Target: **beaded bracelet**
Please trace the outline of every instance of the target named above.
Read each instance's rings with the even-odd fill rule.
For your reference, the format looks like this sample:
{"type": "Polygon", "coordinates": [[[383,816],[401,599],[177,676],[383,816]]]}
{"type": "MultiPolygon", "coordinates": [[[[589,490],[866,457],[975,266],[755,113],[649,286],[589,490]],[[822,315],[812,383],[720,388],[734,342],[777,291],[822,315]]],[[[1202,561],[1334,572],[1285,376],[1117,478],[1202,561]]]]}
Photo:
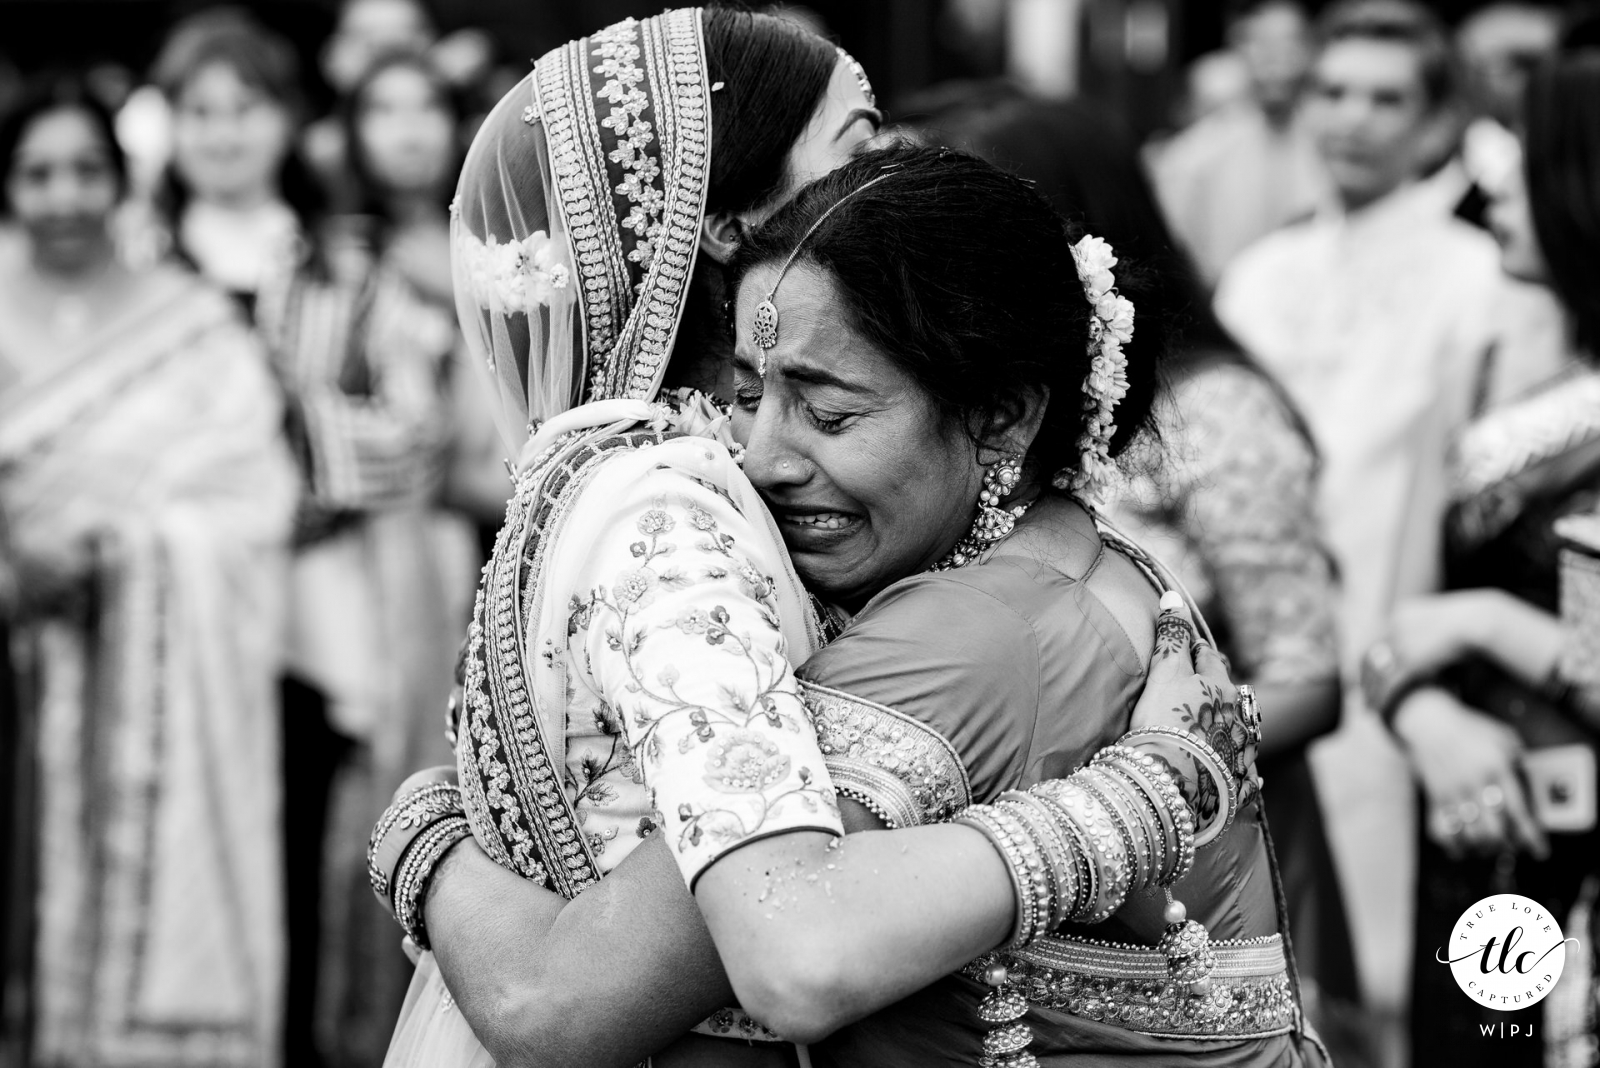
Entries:
{"type": "Polygon", "coordinates": [[[1069,807],[1058,795],[1080,789],[1070,780],[1048,780],[1030,788],[1027,792],[1039,800],[1049,811],[1051,820],[1067,844],[1075,872],[1075,892],[1071,901],[1063,903],[1061,912],[1063,919],[1077,919],[1087,914],[1098,893],[1100,873],[1091,842],[1081,823],[1081,817],[1069,807]]]}
{"type": "Polygon", "coordinates": [[[1063,816],[1065,825],[1081,842],[1090,879],[1088,888],[1069,918],[1095,923],[1109,916],[1125,900],[1127,883],[1127,856],[1123,853],[1121,839],[1095,799],[1075,776],[1067,781],[1051,780],[1037,785],[1030,791],[1056,806],[1063,816]]]}
{"type": "Polygon", "coordinates": [[[984,834],[1004,862],[1017,896],[1015,924],[1004,948],[1016,948],[1033,940],[1038,930],[1034,899],[1029,892],[1021,846],[1008,822],[999,816],[993,805],[976,804],[968,807],[953,822],[973,827],[984,834]]]}
{"type": "Polygon", "coordinates": [[[1193,866],[1195,853],[1193,815],[1177,784],[1175,773],[1150,754],[1139,753],[1132,760],[1121,754],[1113,754],[1112,758],[1158,802],[1157,809],[1175,839],[1177,855],[1173,864],[1158,880],[1161,885],[1170,885],[1183,877],[1193,866]]]}
{"type": "Polygon", "coordinates": [[[1149,850],[1140,848],[1140,842],[1134,832],[1132,823],[1118,795],[1124,793],[1124,788],[1114,775],[1102,767],[1083,768],[1080,775],[1083,785],[1095,795],[1110,816],[1112,824],[1123,837],[1128,864],[1128,893],[1147,885],[1146,873],[1149,868],[1149,850]]]}
{"type": "Polygon", "coordinates": [[[425,928],[423,909],[429,884],[438,865],[448,851],[471,834],[470,825],[464,815],[445,816],[431,824],[413,840],[404,857],[395,878],[393,901],[394,915],[409,938],[424,950],[430,948],[425,928]]]}
{"type": "Polygon", "coordinates": [[[1005,790],[999,800],[1013,807],[1014,814],[1025,823],[1043,855],[1051,884],[1050,912],[1041,925],[1046,933],[1059,927],[1077,896],[1077,869],[1072,858],[1072,847],[1051,813],[1038,799],[1016,790],[1005,790]]]}
{"type": "Polygon", "coordinates": [[[1122,746],[1097,754],[1093,763],[1116,775],[1131,795],[1140,797],[1154,817],[1152,831],[1162,848],[1158,857],[1152,849],[1152,868],[1150,884],[1165,885],[1171,881],[1172,874],[1178,867],[1181,855],[1181,844],[1174,815],[1163,801],[1151,777],[1141,773],[1141,754],[1122,746]]]}
{"type": "Polygon", "coordinates": [[[1125,850],[1123,838],[1106,806],[1087,783],[1081,783],[1086,806],[1089,811],[1089,822],[1086,828],[1097,847],[1103,870],[1101,889],[1088,920],[1091,924],[1102,922],[1120,908],[1126,899],[1130,883],[1128,870],[1132,861],[1125,850]]]}
{"type": "Polygon", "coordinates": [[[369,881],[375,894],[392,911],[393,878],[401,858],[414,838],[433,822],[441,818],[464,813],[459,787],[450,782],[434,781],[420,786],[404,794],[386,809],[375,826],[370,837],[367,856],[369,881]]]}
{"type": "Polygon", "coordinates": [[[1152,726],[1131,733],[1125,737],[1128,742],[1150,736],[1170,738],[1174,746],[1194,758],[1197,764],[1212,778],[1220,800],[1224,800],[1221,819],[1212,821],[1197,831],[1196,847],[1207,845],[1232,825],[1236,816],[1238,804],[1238,785],[1215,748],[1203,739],[1189,732],[1163,726],[1152,726]]]}
{"type": "Polygon", "coordinates": [[[1049,856],[1049,844],[1043,831],[1034,824],[1027,809],[1015,801],[1001,798],[994,805],[1003,818],[1010,820],[1024,843],[1023,853],[1024,863],[1027,867],[1028,885],[1033,901],[1033,938],[1050,929],[1050,921],[1057,908],[1057,896],[1049,856]]]}

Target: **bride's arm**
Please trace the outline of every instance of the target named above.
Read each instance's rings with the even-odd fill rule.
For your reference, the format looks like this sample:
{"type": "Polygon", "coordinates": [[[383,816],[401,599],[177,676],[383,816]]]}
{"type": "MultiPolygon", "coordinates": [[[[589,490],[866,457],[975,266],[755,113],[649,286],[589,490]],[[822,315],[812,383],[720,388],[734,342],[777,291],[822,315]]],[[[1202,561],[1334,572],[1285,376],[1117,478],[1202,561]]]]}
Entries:
{"type": "Polygon", "coordinates": [[[672,1042],[716,1010],[733,1004],[733,996],[702,919],[659,835],[641,844],[617,869],[571,902],[497,865],[469,839],[449,853],[433,877],[426,905],[426,924],[440,971],[464,1016],[499,1068],[593,1068],[634,1065],[672,1042]]]}

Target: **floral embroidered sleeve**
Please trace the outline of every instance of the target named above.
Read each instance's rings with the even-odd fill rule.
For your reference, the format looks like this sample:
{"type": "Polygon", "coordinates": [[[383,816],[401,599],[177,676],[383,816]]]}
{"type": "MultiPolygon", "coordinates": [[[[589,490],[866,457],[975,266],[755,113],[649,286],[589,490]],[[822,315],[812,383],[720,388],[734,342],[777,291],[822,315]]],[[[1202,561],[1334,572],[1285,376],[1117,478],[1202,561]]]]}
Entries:
{"type": "Polygon", "coordinates": [[[1319,539],[1315,516],[1315,461],[1310,448],[1291,423],[1281,401],[1255,372],[1224,364],[1195,375],[1175,387],[1175,405],[1182,422],[1174,437],[1175,461],[1169,467],[1164,494],[1177,509],[1176,522],[1207,563],[1239,667],[1255,680],[1297,683],[1337,675],[1337,648],[1333,609],[1335,593],[1331,562],[1319,539]]]}
{"type": "Polygon", "coordinates": [[[804,829],[843,834],[832,786],[786,652],[774,591],[783,552],[769,528],[744,516],[729,495],[691,463],[703,447],[668,444],[659,449],[679,461],[661,464],[610,495],[613,515],[590,556],[589,574],[571,603],[568,632],[575,686],[590,686],[601,703],[615,712],[649,788],[668,842],[690,887],[705,868],[735,848],[766,836],[804,829]]]}

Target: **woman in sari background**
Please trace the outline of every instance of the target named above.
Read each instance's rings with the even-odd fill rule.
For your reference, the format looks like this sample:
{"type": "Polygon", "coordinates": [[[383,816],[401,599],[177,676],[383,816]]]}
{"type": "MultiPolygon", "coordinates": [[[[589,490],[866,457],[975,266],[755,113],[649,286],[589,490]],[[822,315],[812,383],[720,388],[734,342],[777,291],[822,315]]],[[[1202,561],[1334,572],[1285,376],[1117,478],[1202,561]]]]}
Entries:
{"type": "Polygon", "coordinates": [[[108,116],[74,80],[41,82],[0,129],[6,205],[28,239],[0,270],[0,558],[11,571],[9,605],[29,732],[36,738],[37,888],[30,901],[33,954],[28,986],[30,1063],[55,1066],[180,1065],[266,1068],[279,1063],[283,968],[279,764],[273,686],[280,662],[285,553],[296,492],[294,469],[280,436],[281,408],[262,354],[228,299],[187,274],[164,268],[133,272],[116,263],[106,227],[124,175],[108,116]]]}
{"type": "MultiPolygon", "coordinates": [[[[786,508],[791,525],[811,524],[795,536],[810,549],[845,530],[852,536],[848,553],[868,571],[850,578],[818,569],[822,591],[851,608],[906,573],[913,575],[911,592],[852,642],[850,630],[827,650],[848,649],[818,681],[823,686],[836,677],[868,690],[868,703],[881,695],[934,717],[938,693],[955,695],[938,728],[954,733],[966,751],[914,730],[915,714],[888,713],[869,727],[885,739],[905,738],[909,783],[892,774],[895,753],[845,754],[865,801],[847,809],[860,828],[886,826],[878,811],[903,827],[889,834],[861,835],[836,853],[846,871],[826,876],[828,846],[843,827],[831,810],[833,764],[825,762],[787,661],[801,659],[817,642],[796,625],[798,587],[748,482],[734,470],[729,450],[705,436],[626,438],[629,424],[659,419],[663,428],[693,429],[692,420],[628,400],[608,400],[567,409],[540,426],[525,452],[525,483],[486,579],[469,657],[458,756],[474,840],[464,842],[468,817],[449,813],[410,824],[420,833],[408,846],[392,833],[413,803],[439,799],[447,806],[450,788],[437,783],[404,793],[375,833],[374,884],[397,906],[413,936],[431,939],[440,956],[425,958],[390,1055],[391,1064],[484,1064],[490,1058],[461,1028],[458,1004],[500,1063],[625,1064],[660,1048],[728,999],[731,991],[720,971],[707,969],[711,956],[673,856],[698,883],[703,908],[707,889],[724,874],[731,880],[715,890],[722,903],[755,907],[757,915],[719,917],[761,926],[759,909],[785,913],[769,926],[791,950],[813,940],[815,944],[797,957],[755,940],[750,954],[779,968],[827,963],[841,943],[858,943],[841,956],[850,981],[835,987],[824,969],[794,981],[770,974],[741,992],[755,1013],[796,1038],[818,1036],[949,973],[1004,941],[1017,911],[1013,885],[999,857],[971,827],[909,826],[949,817],[978,789],[985,795],[1070,766],[1119,734],[1144,677],[1137,644],[1150,645],[1155,598],[1134,564],[1120,553],[1106,552],[1105,583],[1089,588],[1102,545],[1085,512],[1055,501],[1038,512],[1045,530],[1065,528],[1076,580],[1027,558],[1026,537],[1015,544],[1025,558],[994,569],[975,566],[968,581],[922,583],[916,573],[926,565],[978,563],[982,548],[1007,532],[997,527],[973,546],[966,541],[984,468],[1013,466],[977,462],[975,443],[933,432],[952,428],[896,366],[881,358],[869,368],[852,368],[854,393],[872,389],[872,367],[886,371],[882,387],[907,403],[879,393],[875,426],[903,429],[895,462],[881,469],[873,493],[875,509],[910,450],[930,451],[934,458],[905,490],[918,498],[903,521],[876,509],[870,525],[859,511],[786,508]],[[1020,694],[1028,673],[1007,671],[1014,661],[997,651],[1017,640],[1024,656],[1041,655],[1021,613],[995,612],[983,588],[987,580],[1029,589],[1038,575],[1037,604],[1060,603],[1063,613],[1046,621],[1052,644],[1081,636],[1088,651],[1064,670],[1085,673],[1082,719],[1059,708],[1060,692],[1020,694]],[[571,756],[574,711],[587,707],[625,777],[610,779],[600,805],[587,795],[571,756]],[[975,605],[1001,624],[992,636],[954,651],[927,632],[928,621],[947,621],[975,605]],[[714,796],[687,797],[698,784],[724,796],[759,794],[767,800],[753,828],[729,822],[714,796]],[[958,675],[978,656],[990,660],[990,675],[977,670],[959,687],[944,687],[927,667],[945,655],[958,675]],[[798,886],[778,886],[778,896],[740,883],[741,873],[762,870],[796,873],[798,886]],[[1033,753],[1018,734],[1034,718],[1048,716],[1044,750],[1059,742],[1061,751],[1033,753]],[[996,669],[1007,676],[994,701],[1011,707],[1005,717],[991,704],[969,705],[996,669]],[[753,859],[768,842],[806,854],[790,863],[753,859]],[[593,459],[606,442],[580,432],[594,424],[623,439],[601,463],[593,459]],[[857,552],[872,544],[868,526],[894,545],[886,553],[857,552]],[[606,833],[596,816],[620,823],[635,837],[606,833]],[[971,875],[956,884],[936,876],[952,869],[971,875]],[[559,791],[549,769],[566,764],[567,774],[559,791]],[[913,693],[888,694],[897,685],[920,686],[921,704],[913,693]],[[823,896],[836,899],[838,911],[822,916],[823,896]],[[445,867],[429,879],[434,860],[448,851],[445,867]],[[665,730],[645,726],[658,710],[665,730]],[[1105,627],[1097,638],[1085,612],[1105,627]],[[621,845],[631,849],[619,863],[613,860],[621,845]],[[450,984],[448,994],[435,969],[441,967],[450,984]],[[578,958],[585,962],[580,976],[569,967],[578,958]],[[722,680],[723,696],[705,703],[722,680]],[[968,760],[979,786],[968,785],[968,760]],[[625,930],[616,926],[616,916],[629,916],[625,930]],[[759,693],[750,693],[752,666],[759,693]],[[662,688],[673,696],[660,707],[662,688]],[[1115,606],[1101,604],[1102,589],[1115,606]],[[736,859],[721,859],[741,845],[736,859]]],[[[641,55],[663,57],[685,75],[698,66],[682,12],[643,24],[623,24],[557,55],[562,66],[535,70],[541,91],[524,118],[532,134],[490,123],[470,154],[463,182],[462,244],[469,257],[514,241],[528,249],[527,282],[546,286],[520,323],[495,303],[528,290],[464,284],[461,316],[470,333],[477,323],[484,350],[505,373],[503,394],[513,415],[527,411],[528,381],[558,388],[563,399],[585,384],[572,374],[566,347],[549,339],[567,311],[612,314],[632,286],[609,288],[598,276],[610,216],[583,209],[571,236],[581,262],[598,270],[585,304],[555,303],[561,247],[549,248],[565,220],[555,207],[529,211],[543,196],[592,205],[569,189],[593,180],[581,165],[524,174],[522,184],[508,184],[504,165],[481,170],[473,164],[478,153],[512,153],[547,141],[550,160],[604,158],[605,137],[553,108],[574,93],[567,71],[623,72],[641,55]],[[512,223],[475,207],[479,202],[518,205],[512,223]],[[595,64],[584,57],[591,46],[615,62],[595,64]]],[[[943,234],[953,215],[968,215],[955,247],[970,255],[972,230],[1010,234],[1017,231],[982,214],[999,175],[970,160],[951,160],[947,171],[931,153],[922,159],[891,161],[918,175],[859,202],[881,213],[888,204],[918,204],[933,191],[966,190],[955,209],[890,228],[871,213],[836,233],[819,228],[817,239],[829,234],[828,255],[859,249],[849,279],[856,285],[882,248],[865,235],[943,234]]],[[[1225,868],[1242,856],[1253,903],[1219,927],[1225,937],[1261,934],[1261,989],[1272,990],[1268,1033],[1239,1042],[1242,1056],[1292,1054],[1293,1007],[1274,926],[1265,862],[1253,816],[1242,816],[1229,843],[1212,854],[1225,868]],[[1266,959],[1276,948],[1280,964],[1275,973],[1266,959]]],[[[589,390],[622,387],[655,392],[672,319],[650,315],[642,325],[668,329],[666,336],[641,331],[647,343],[639,355],[629,347],[636,319],[628,317],[617,349],[591,355],[589,390]]],[[[1028,329],[1064,328],[1063,339],[1040,349],[1035,359],[1054,366],[1058,347],[1066,354],[1061,376],[1072,379],[1069,398],[1089,372],[1090,303],[1083,295],[1056,301],[1028,329]]],[[[861,311],[829,302],[806,272],[810,285],[795,281],[783,304],[785,359],[804,349],[808,325],[844,322],[861,311]]],[[[1038,285],[1074,267],[1059,221],[1034,197],[1020,213],[1031,223],[1020,240],[1042,242],[1029,247],[1038,285]]],[[[788,219],[777,241],[796,241],[819,213],[884,170],[882,158],[870,157],[835,173],[849,175],[836,186],[826,178],[800,195],[810,214],[788,219]]],[[[920,1043],[954,1037],[975,1059],[983,1037],[969,980],[955,979],[946,1029],[922,1036],[920,1043]]],[[[776,483],[816,467],[800,454],[755,446],[766,435],[752,431],[750,463],[762,458],[762,478],[776,483]]],[[[659,249],[682,256],[697,227],[694,213],[675,211],[669,196],[659,249]]],[[[681,190],[679,174],[705,166],[695,153],[677,153],[668,141],[651,175],[666,175],[669,194],[681,190]]],[[[1191,881],[1198,911],[1231,896],[1222,879],[1208,876],[1191,881]]],[[[1153,367],[1147,361],[1135,375],[1141,391],[1129,421],[1136,426],[1152,392],[1153,367]]],[[[926,248],[904,253],[906,264],[939,260],[969,275],[967,258],[934,256],[926,248]]],[[[740,349],[751,345],[745,323],[756,303],[749,281],[740,291],[740,349]]],[[[740,393],[760,424],[770,417],[759,387],[741,383],[740,393]]],[[[1073,435],[1057,429],[1042,465],[1073,453],[1073,435]]],[[[813,410],[813,399],[786,392],[778,407],[800,419],[813,410]]],[[[710,1030],[757,1029],[726,1009],[707,1022],[710,1030]]],[[[1129,922],[1160,927],[1163,909],[1145,900],[1129,922]]],[[[911,1034],[904,1016],[876,1037],[893,1047],[911,1034]]],[[[862,704],[835,692],[834,707],[841,717],[864,712],[862,704]]],[[[774,244],[763,249],[770,283],[786,250],[774,244]]],[[[741,375],[756,377],[765,357],[740,353],[741,375]]],[[[1232,705],[1231,695],[1217,689],[1209,708],[1222,720],[1232,705]]],[[[857,352],[870,343],[849,335],[830,354],[857,352]]],[[[911,1036],[904,1056],[926,1059],[927,1049],[911,1036]]],[[[1028,421],[1037,430],[1041,391],[1034,390],[1028,421]]],[[[663,262],[669,279],[683,279],[682,268],[670,258],[663,262]]],[[[693,104],[693,78],[683,77],[679,95],[693,104]]],[[[849,726],[841,720],[834,743],[848,748],[849,726]]],[[[1180,676],[1201,685],[1186,654],[1180,676]]],[[[1058,411],[1069,424],[1080,406],[1070,402],[1058,411]]],[[[586,76],[575,89],[581,102],[593,91],[586,76]]],[[[1019,487],[1007,485],[991,494],[995,505],[1019,487]]],[[[984,323],[1016,318],[1011,304],[984,323]]],[[[800,423],[783,428],[791,449],[800,423]]],[[[985,365],[986,349],[973,353],[971,366],[985,365]]],[[[1026,351],[1027,347],[995,341],[995,349],[1026,351]]],[[[1248,762],[1247,745],[1238,745],[1234,755],[1248,762]]],[[[878,455],[866,444],[857,455],[878,455]]],[[[1024,508],[1031,496],[1007,507],[1024,508]]]]}
{"type": "Polygon", "coordinates": [[[1600,187],[1600,21],[1590,20],[1572,30],[1561,54],[1532,75],[1525,100],[1520,153],[1492,189],[1489,217],[1507,274],[1551,287],[1567,316],[1572,351],[1568,366],[1523,395],[1494,399],[1462,433],[1452,449],[1451,500],[1446,529],[1447,592],[1406,602],[1392,615],[1387,634],[1363,659],[1363,684],[1372,707],[1383,710],[1409,753],[1424,798],[1420,844],[1412,1015],[1413,1056],[1461,1065],[1570,1065],[1590,1062],[1597,1036],[1593,943],[1600,886],[1600,835],[1593,823],[1563,812],[1553,787],[1567,779],[1566,797],[1593,796],[1600,731],[1600,700],[1567,672],[1558,607],[1559,520],[1600,506],[1600,187]],[[1480,1025],[1508,1018],[1460,997],[1447,969],[1433,959],[1464,910],[1493,893],[1522,893],[1550,909],[1587,952],[1568,951],[1561,981],[1540,1006],[1543,1042],[1491,1051],[1476,1038],[1480,1025]]]}
{"type": "MultiPolygon", "coordinates": [[[[178,24],[152,69],[175,114],[170,188],[174,250],[250,309],[287,401],[289,431],[304,483],[295,532],[283,708],[287,827],[296,846],[288,854],[290,947],[288,1059],[294,1064],[319,1056],[336,1068],[369,1068],[380,1061],[409,976],[406,962],[367,893],[360,854],[372,813],[416,763],[449,756],[437,728],[480,560],[472,524],[446,504],[455,439],[453,392],[462,387],[479,401],[482,387],[449,374],[458,337],[450,313],[424,300],[389,263],[340,257],[325,236],[311,181],[292,150],[300,114],[300,73],[291,44],[235,11],[212,10],[178,24]]],[[[477,449],[481,467],[494,461],[477,449]]]]}

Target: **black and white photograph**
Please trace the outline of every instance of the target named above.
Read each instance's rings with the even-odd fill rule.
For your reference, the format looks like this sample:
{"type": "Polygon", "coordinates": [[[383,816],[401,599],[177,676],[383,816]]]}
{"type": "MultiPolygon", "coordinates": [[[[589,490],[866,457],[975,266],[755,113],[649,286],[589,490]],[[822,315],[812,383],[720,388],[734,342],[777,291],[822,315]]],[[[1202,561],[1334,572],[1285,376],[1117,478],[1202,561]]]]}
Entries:
{"type": "Polygon", "coordinates": [[[1567,0],[721,0],[675,9],[658,0],[0,0],[0,1068],[1600,1068],[1600,1],[1567,0]]]}

